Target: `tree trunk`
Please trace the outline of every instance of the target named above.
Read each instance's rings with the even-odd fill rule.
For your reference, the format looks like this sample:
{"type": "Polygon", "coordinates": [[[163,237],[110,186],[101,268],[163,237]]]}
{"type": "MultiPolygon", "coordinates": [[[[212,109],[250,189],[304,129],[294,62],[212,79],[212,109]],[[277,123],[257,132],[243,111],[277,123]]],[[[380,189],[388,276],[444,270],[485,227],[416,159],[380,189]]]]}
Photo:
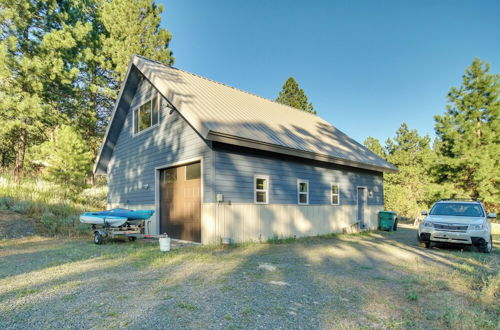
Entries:
{"type": "Polygon", "coordinates": [[[24,165],[24,161],[26,146],[26,131],[25,129],[21,129],[19,134],[19,138],[17,144],[17,151],[14,170],[14,178],[16,182],[19,182],[21,178],[23,170],[24,165]]]}

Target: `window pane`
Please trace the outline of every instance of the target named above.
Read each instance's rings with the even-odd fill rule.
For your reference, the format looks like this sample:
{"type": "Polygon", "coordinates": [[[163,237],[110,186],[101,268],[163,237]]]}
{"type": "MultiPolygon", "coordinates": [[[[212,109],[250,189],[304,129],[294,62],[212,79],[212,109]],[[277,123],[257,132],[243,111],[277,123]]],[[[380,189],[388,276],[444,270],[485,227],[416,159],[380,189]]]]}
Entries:
{"type": "Polygon", "coordinates": [[[299,192],[307,192],[308,190],[307,183],[305,182],[300,182],[299,185],[299,192]]]}
{"type": "Polygon", "coordinates": [[[332,195],[332,204],[338,204],[338,195],[332,195]]]}
{"type": "Polygon", "coordinates": [[[159,118],[158,98],[156,97],[154,97],[152,101],[152,125],[154,125],[158,123],[159,118]]]}
{"type": "Polygon", "coordinates": [[[338,186],[336,185],[332,185],[332,194],[338,194],[338,186]]]}
{"type": "Polygon", "coordinates": [[[256,189],[259,190],[266,190],[267,188],[267,180],[262,178],[256,178],[256,189]]]}
{"type": "Polygon", "coordinates": [[[171,168],[164,170],[164,182],[167,183],[172,183],[176,181],[177,179],[177,168],[171,168]]]}
{"type": "Polygon", "coordinates": [[[306,204],[308,202],[307,199],[307,194],[301,194],[303,193],[299,194],[299,202],[303,204],[306,204]]]}
{"type": "Polygon", "coordinates": [[[134,133],[138,133],[139,129],[139,125],[138,124],[139,120],[138,115],[139,117],[139,110],[138,108],[134,110],[134,124],[133,122],[134,128],[134,133]]]}
{"type": "Polygon", "coordinates": [[[266,192],[258,191],[256,193],[256,202],[260,203],[264,203],[268,202],[266,200],[266,194],[267,194],[266,192]]]}
{"type": "Polygon", "coordinates": [[[140,131],[141,131],[150,127],[151,125],[151,102],[147,102],[147,103],[141,106],[140,109],[140,123],[139,127],[140,131]]]}
{"type": "Polygon", "coordinates": [[[186,166],[186,180],[197,179],[199,179],[201,174],[201,164],[199,163],[193,163],[195,164],[190,164],[186,166]]]}

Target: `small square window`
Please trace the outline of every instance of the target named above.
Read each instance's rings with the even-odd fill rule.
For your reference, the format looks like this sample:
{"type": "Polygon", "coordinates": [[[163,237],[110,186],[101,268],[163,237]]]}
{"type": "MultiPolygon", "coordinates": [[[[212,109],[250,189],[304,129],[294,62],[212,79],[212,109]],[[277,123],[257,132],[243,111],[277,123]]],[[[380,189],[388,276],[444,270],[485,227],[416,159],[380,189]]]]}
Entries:
{"type": "Polygon", "coordinates": [[[269,193],[269,176],[258,175],[254,177],[254,202],[258,204],[266,204],[268,203],[269,193]]]}
{"type": "Polygon", "coordinates": [[[134,109],[133,114],[133,129],[134,135],[153,126],[158,124],[159,120],[159,99],[157,95],[152,98],[138,107],[134,109]]]}
{"type": "Polygon", "coordinates": [[[259,203],[266,203],[267,197],[266,192],[261,191],[257,191],[256,194],[256,202],[259,203]]]}
{"type": "Polygon", "coordinates": [[[309,204],[309,181],[307,180],[303,180],[299,179],[298,178],[297,183],[298,204],[306,205],[309,204]]]}
{"type": "Polygon", "coordinates": [[[201,166],[200,162],[199,162],[187,165],[186,166],[186,180],[188,180],[199,179],[201,175],[201,166]]]}
{"type": "Polygon", "coordinates": [[[334,205],[339,205],[339,200],[340,193],[339,185],[337,184],[333,184],[332,182],[331,187],[331,204],[334,205]]]}
{"type": "Polygon", "coordinates": [[[300,194],[299,197],[299,203],[302,204],[307,204],[308,202],[307,198],[307,194],[300,194]]]}
{"type": "Polygon", "coordinates": [[[175,183],[173,182],[177,181],[177,168],[171,168],[167,169],[162,172],[163,174],[163,179],[164,183],[175,183]]]}
{"type": "Polygon", "coordinates": [[[256,189],[259,190],[266,190],[267,188],[267,179],[261,178],[257,178],[256,181],[256,189]]]}
{"type": "Polygon", "coordinates": [[[150,127],[151,125],[151,100],[143,105],[139,108],[139,130],[141,131],[146,129],[150,127]]]}
{"type": "Polygon", "coordinates": [[[332,194],[338,194],[338,185],[332,184],[332,194]]]}

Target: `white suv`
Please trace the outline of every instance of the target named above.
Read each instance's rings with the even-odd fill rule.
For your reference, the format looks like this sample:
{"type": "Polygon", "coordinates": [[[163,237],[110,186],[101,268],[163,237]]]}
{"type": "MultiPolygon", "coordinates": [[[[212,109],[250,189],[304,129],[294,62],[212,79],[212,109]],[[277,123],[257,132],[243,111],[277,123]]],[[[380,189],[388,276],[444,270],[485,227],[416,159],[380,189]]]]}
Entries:
{"type": "Polygon", "coordinates": [[[429,213],[423,210],[422,215],[426,216],[424,220],[420,223],[418,230],[418,241],[428,249],[432,242],[441,243],[472,245],[476,246],[480,252],[490,253],[493,247],[493,243],[491,233],[491,223],[490,219],[497,218],[495,213],[486,214],[484,207],[481,202],[475,201],[449,200],[440,200],[433,205],[429,213]]]}

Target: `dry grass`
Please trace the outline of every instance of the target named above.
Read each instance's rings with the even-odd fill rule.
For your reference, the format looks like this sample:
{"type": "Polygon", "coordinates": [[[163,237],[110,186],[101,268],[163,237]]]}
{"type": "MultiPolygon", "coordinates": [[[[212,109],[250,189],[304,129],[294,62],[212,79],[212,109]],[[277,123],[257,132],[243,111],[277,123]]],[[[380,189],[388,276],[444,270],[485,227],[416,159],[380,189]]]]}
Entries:
{"type": "Polygon", "coordinates": [[[62,234],[68,236],[78,236],[85,235],[87,228],[79,223],[78,218],[79,214],[86,211],[106,208],[106,187],[96,187],[87,189],[75,196],[68,189],[42,180],[34,179],[27,179],[19,184],[14,182],[9,178],[5,176],[0,176],[0,210],[9,210],[32,218],[35,222],[37,231],[43,234],[62,234]]]}
{"type": "MultiPolygon", "coordinates": [[[[158,251],[158,245],[146,242],[124,243],[116,242],[98,246],[86,241],[35,237],[0,241],[0,328],[19,327],[119,327],[144,328],[165,325],[174,328],[358,328],[362,327],[389,328],[429,328],[494,329],[500,327],[500,249],[489,255],[443,247],[426,250],[416,246],[414,228],[405,225],[396,233],[377,232],[366,235],[339,235],[328,238],[315,238],[280,244],[247,244],[224,250],[218,246],[188,247],[165,254],[158,251]]],[[[500,246],[500,235],[495,235],[496,246],[500,246]]]]}

